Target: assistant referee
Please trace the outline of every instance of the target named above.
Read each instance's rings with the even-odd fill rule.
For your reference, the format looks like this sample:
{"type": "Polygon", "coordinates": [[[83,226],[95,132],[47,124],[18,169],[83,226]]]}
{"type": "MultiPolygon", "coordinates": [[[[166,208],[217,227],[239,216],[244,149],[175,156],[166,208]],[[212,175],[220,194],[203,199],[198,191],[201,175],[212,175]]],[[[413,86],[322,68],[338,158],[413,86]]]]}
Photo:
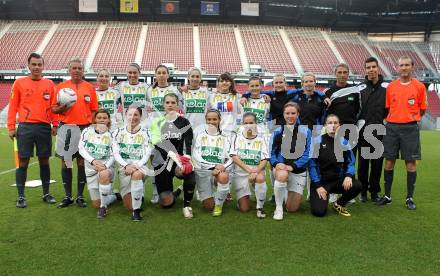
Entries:
{"type": "Polygon", "coordinates": [[[50,101],[54,90],[54,85],[51,80],[43,78],[42,72],[44,68],[44,61],[42,55],[33,52],[28,58],[28,67],[30,71],[30,75],[16,80],[13,85],[9,102],[8,119],[8,134],[11,139],[17,138],[19,166],[16,170],[16,184],[18,192],[18,198],[16,203],[16,207],[23,208],[27,207],[24,191],[30,157],[34,156],[34,144],[36,147],[36,154],[38,158],[40,169],[40,178],[42,182],[43,192],[43,201],[52,204],[57,203],[53,196],[49,194],[50,173],[49,160],[51,153],[52,144],[51,133],[56,133],[55,129],[51,129],[51,125],[54,120],[54,115],[51,111],[50,101]],[[16,129],[17,117],[18,113],[18,126],[16,129]]]}

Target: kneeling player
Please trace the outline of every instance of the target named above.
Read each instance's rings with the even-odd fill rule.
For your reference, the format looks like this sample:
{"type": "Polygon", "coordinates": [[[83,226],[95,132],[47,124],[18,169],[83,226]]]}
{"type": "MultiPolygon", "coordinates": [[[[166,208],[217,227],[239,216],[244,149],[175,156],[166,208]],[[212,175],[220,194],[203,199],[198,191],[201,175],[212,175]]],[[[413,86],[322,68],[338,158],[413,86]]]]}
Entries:
{"type": "Polygon", "coordinates": [[[193,150],[192,159],[194,163],[196,180],[199,197],[202,203],[203,208],[209,210],[213,210],[213,216],[220,216],[222,213],[222,207],[230,189],[230,179],[228,169],[232,163],[232,159],[229,158],[230,142],[229,138],[221,133],[220,128],[221,117],[220,112],[215,109],[209,109],[205,115],[206,121],[205,131],[197,133],[193,150]]]}
{"type": "Polygon", "coordinates": [[[150,139],[148,131],[140,126],[142,114],[142,109],[139,107],[128,107],[126,114],[126,125],[122,128],[118,130],[114,136],[113,143],[113,150],[115,158],[119,165],[120,191],[124,205],[127,209],[132,210],[132,221],[138,221],[142,220],[141,211],[142,199],[144,195],[144,181],[147,175],[148,169],[146,165],[150,157],[152,149],[150,143],[150,139]]]}
{"type": "Polygon", "coordinates": [[[179,100],[178,96],[172,92],[164,96],[163,107],[165,111],[164,115],[153,120],[150,128],[152,136],[152,143],[154,146],[154,157],[152,162],[155,172],[155,181],[159,197],[159,203],[164,208],[169,208],[173,206],[175,202],[179,192],[173,193],[173,179],[176,177],[183,180],[183,192],[184,196],[182,212],[185,218],[190,219],[194,216],[190,206],[193,196],[195,185],[194,175],[190,157],[193,137],[193,130],[188,120],[177,113],[179,100]]]}
{"type": "Polygon", "coordinates": [[[99,209],[97,216],[99,218],[104,218],[107,214],[107,206],[116,200],[116,196],[112,191],[112,187],[109,182],[113,179],[114,169],[114,158],[111,150],[112,142],[111,134],[109,130],[111,126],[110,117],[110,113],[106,110],[100,108],[94,116],[96,124],[83,130],[79,146],[79,153],[85,160],[85,169],[87,180],[87,184],[93,207],[99,209]]]}
{"type": "Polygon", "coordinates": [[[250,186],[254,186],[255,190],[257,215],[258,219],[267,217],[263,208],[266,197],[267,187],[265,177],[265,169],[268,157],[268,147],[262,134],[259,135],[257,129],[257,119],[254,113],[247,112],[243,116],[243,121],[244,126],[237,135],[233,144],[231,154],[232,158],[235,163],[235,172],[233,180],[235,187],[238,200],[238,206],[241,212],[245,212],[249,210],[250,206],[250,202],[249,198],[250,194],[250,186]]]}
{"type": "Polygon", "coordinates": [[[355,157],[353,152],[349,147],[349,142],[342,137],[339,141],[335,139],[337,130],[340,125],[339,117],[331,114],[326,118],[325,127],[327,133],[323,135],[316,141],[318,153],[315,158],[311,159],[309,168],[312,181],[310,199],[311,210],[313,215],[321,217],[326,214],[329,198],[329,193],[342,193],[342,196],[333,203],[333,208],[340,214],[347,217],[352,216],[345,207],[348,202],[359,194],[362,188],[361,184],[358,180],[354,179],[355,169],[355,157]],[[345,149],[342,160],[338,160],[336,155],[338,148],[342,150],[345,149]]]}
{"type": "Polygon", "coordinates": [[[271,157],[270,161],[273,168],[275,177],[274,188],[276,207],[273,218],[276,220],[283,220],[283,203],[286,191],[288,191],[286,203],[286,207],[289,212],[295,212],[299,209],[303,193],[307,180],[306,171],[309,160],[309,152],[311,140],[311,131],[305,126],[299,126],[299,120],[300,108],[297,103],[289,102],[284,107],[283,114],[286,124],[276,129],[272,135],[271,146],[271,157]]]}

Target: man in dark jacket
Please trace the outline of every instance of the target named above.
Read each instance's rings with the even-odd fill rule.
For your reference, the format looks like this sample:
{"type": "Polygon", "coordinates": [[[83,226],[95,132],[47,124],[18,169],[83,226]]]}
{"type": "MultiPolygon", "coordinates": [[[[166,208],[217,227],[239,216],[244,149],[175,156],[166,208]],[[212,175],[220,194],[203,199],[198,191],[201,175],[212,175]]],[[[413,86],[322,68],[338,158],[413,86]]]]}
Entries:
{"type": "MultiPolygon", "coordinates": [[[[364,125],[360,131],[358,146],[359,151],[358,156],[358,178],[362,184],[361,198],[362,203],[368,201],[367,190],[371,192],[371,200],[375,202],[379,199],[378,194],[380,191],[380,183],[383,161],[383,157],[377,158],[369,158],[367,154],[362,154],[362,148],[366,148],[371,154],[374,150],[373,146],[367,141],[364,131],[368,125],[377,124],[383,125],[386,117],[388,113],[385,107],[386,89],[388,83],[383,81],[383,76],[379,74],[378,60],[373,57],[369,57],[365,62],[365,70],[366,74],[365,81],[358,86],[360,91],[362,108],[358,121],[362,121],[364,125]]],[[[377,140],[382,141],[384,135],[379,135],[377,131],[373,131],[373,135],[377,140]]]]}

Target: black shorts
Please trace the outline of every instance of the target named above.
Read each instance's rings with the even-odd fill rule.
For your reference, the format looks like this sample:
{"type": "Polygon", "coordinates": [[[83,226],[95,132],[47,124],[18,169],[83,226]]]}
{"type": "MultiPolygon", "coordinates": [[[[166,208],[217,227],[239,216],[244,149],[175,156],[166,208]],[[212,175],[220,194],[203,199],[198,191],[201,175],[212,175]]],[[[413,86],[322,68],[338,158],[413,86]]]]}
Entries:
{"type": "Polygon", "coordinates": [[[17,142],[18,152],[19,158],[29,158],[34,156],[34,144],[36,147],[36,154],[38,157],[47,158],[51,156],[52,141],[51,132],[51,127],[49,124],[39,123],[19,123],[16,134],[17,136],[17,142]]]}
{"type": "Polygon", "coordinates": [[[175,163],[172,166],[171,171],[169,171],[161,166],[158,166],[154,168],[155,172],[161,172],[157,174],[156,174],[154,178],[157,189],[157,191],[159,195],[163,192],[171,192],[174,190],[173,185],[173,181],[174,177],[176,177],[181,180],[186,181],[195,182],[195,179],[194,172],[188,175],[181,177],[177,176],[175,173],[177,166],[175,163]]]}
{"type": "Polygon", "coordinates": [[[79,128],[80,132],[78,137],[75,136],[78,135],[71,132],[73,131],[68,130],[65,135],[61,135],[61,132],[64,132],[64,128],[69,125],[65,125],[61,124],[58,129],[58,133],[56,143],[55,155],[61,159],[64,160],[64,156],[70,151],[72,155],[72,159],[76,158],[81,157],[78,150],[79,142],[81,134],[81,133],[84,129],[88,127],[88,125],[77,125],[79,128]],[[74,152],[71,152],[72,147],[75,149],[74,152]]]}
{"type": "Polygon", "coordinates": [[[383,157],[389,160],[396,160],[399,156],[399,150],[400,152],[400,159],[405,160],[421,160],[421,153],[420,134],[419,125],[415,122],[413,123],[404,124],[388,123],[386,125],[386,134],[383,139],[384,151],[383,157]]]}

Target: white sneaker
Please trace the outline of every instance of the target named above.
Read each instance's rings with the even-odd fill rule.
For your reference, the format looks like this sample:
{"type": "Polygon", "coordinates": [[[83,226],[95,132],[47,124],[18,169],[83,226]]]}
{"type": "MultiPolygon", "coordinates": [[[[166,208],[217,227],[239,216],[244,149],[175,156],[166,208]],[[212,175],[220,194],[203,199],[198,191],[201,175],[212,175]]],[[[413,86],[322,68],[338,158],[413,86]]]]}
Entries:
{"type": "Polygon", "coordinates": [[[183,215],[186,219],[192,219],[193,217],[193,212],[191,207],[185,207],[182,209],[183,215]]]}
{"type": "Polygon", "coordinates": [[[348,204],[352,204],[356,203],[356,199],[354,198],[348,202],[348,204]]]}
{"type": "Polygon", "coordinates": [[[153,194],[151,200],[149,201],[153,204],[158,204],[159,202],[159,195],[157,194],[153,194]]]}
{"type": "Polygon", "coordinates": [[[256,214],[258,218],[263,219],[266,217],[266,214],[263,208],[258,208],[256,214]]]}
{"type": "Polygon", "coordinates": [[[338,199],[338,194],[331,193],[329,197],[329,203],[331,204],[337,201],[338,199]]]}
{"type": "Polygon", "coordinates": [[[276,209],[274,212],[273,219],[276,220],[283,220],[283,210],[281,209],[276,209]]]}

